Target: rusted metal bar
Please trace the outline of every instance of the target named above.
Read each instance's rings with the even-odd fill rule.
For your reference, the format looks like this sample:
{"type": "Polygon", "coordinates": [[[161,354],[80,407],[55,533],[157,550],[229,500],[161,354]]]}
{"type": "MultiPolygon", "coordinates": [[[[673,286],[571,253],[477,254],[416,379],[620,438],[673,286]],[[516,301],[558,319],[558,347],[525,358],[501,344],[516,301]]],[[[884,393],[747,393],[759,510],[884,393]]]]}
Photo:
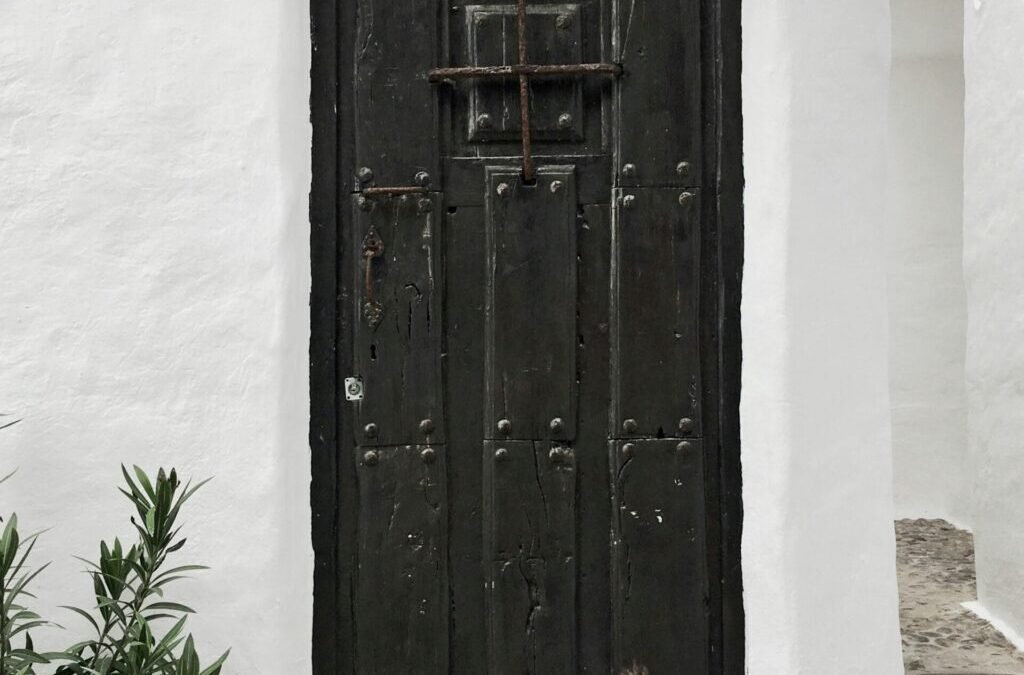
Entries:
{"type": "Polygon", "coordinates": [[[391,187],[368,187],[361,190],[360,194],[366,197],[370,198],[382,196],[416,194],[428,193],[428,188],[423,186],[395,186],[391,187]]]}
{"type": "Polygon", "coordinates": [[[615,77],[622,74],[622,66],[611,63],[586,63],[582,64],[524,64],[493,66],[468,66],[437,68],[428,71],[428,79],[432,82],[451,80],[482,78],[508,78],[524,76],[543,77],[552,77],[582,75],[603,75],[615,77]]]}
{"type": "MultiPolygon", "coordinates": [[[[524,182],[531,184],[534,180],[534,170],[531,152],[531,128],[529,90],[529,76],[525,74],[519,74],[519,80],[522,152],[522,171],[524,182]]],[[[527,36],[526,25],[527,19],[526,0],[517,0],[518,53],[520,66],[527,65],[527,36]]]]}

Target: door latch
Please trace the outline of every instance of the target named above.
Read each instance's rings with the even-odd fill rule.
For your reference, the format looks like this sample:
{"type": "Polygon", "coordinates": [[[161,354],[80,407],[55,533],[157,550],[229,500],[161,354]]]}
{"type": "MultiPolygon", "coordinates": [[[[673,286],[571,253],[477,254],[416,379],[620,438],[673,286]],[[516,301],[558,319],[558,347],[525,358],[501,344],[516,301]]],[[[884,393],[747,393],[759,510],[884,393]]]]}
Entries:
{"type": "Polygon", "coordinates": [[[384,312],[382,304],[376,300],[374,290],[373,267],[373,259],[383,256],[384,248],[384,243],[374,228],[370,227],[363,241],[363,255],[365,263],[365,281],[363,313],[368,324],[372,327],[377,327],[383,318],[384,312]]]}

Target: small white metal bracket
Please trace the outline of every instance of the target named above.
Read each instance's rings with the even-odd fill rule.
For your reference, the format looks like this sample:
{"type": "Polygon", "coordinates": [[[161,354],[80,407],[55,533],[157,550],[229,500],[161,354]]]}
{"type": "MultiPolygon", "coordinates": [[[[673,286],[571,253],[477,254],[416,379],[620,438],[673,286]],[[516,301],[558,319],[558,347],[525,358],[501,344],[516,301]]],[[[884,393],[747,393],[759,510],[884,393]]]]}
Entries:
{"type": "Polygon", "coordinates": [[[364,397],[364,388],[362,378],[358,377],[347,377],[345,380],[345,395],[347,401],[361,401],[364,397]]]}

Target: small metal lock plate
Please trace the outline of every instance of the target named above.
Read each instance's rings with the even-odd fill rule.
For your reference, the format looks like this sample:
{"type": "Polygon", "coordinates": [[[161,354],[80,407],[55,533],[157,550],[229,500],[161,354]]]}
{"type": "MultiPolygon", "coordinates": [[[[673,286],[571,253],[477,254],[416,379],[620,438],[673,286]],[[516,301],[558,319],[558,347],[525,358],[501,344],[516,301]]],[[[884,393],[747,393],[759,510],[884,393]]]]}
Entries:
{"type": "Polygon", "coordinates": [[[364,388],[362,378],[358,377],[347,377],[345,380],[345,395],[347,401],[359,401],[363,400],[364,394],[364,388]]]}

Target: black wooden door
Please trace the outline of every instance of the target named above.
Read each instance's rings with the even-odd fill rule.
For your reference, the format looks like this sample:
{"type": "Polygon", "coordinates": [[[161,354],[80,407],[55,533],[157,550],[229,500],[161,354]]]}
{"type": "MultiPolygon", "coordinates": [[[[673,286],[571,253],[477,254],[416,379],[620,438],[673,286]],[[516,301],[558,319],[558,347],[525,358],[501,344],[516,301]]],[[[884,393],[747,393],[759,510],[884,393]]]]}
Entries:
{"type": "Polygon", "coordinates": [[[334,41],[314,45],[337,53],[336,220],[333,428],[313,439],[334,461],[314,459],[314,515],[317,549],[317,675],[446,675],[689,674],[725,673],[731,592],[723,518],[722,387],[720,335],[723,318],[717,182],[720,171],[716,126],[721,104],[706,80],[715,76],[709,3],[698,0],[494,0],[361,0],[341,4],[334,41]]]}

